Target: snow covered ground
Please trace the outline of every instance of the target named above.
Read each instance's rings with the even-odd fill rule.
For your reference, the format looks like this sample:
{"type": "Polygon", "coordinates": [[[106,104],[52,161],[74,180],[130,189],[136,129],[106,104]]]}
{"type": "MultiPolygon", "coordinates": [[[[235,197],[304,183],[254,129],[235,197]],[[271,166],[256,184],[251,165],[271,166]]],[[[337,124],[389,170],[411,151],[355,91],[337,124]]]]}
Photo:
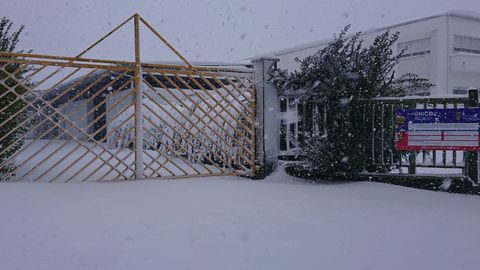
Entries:
{"type": "MultiPolygon", "coordinates": [[[[76,141],[69,142],[65,140],[41,140],[37,141],[26,141],[24,145],[15,158],[16,166],[13,176],[8,181],[19,181],[30,182],[34,181],[45,182],[73,182],[107,180],[130,179],[134,178],[135,151],[127,148],[109,148],[107,144],[76,141]]],[[[215,165],[202,165],[198,163],[190,162],[186,158],[175,156],[170,156],[164,152],[143,149],[143,156],[145,177],[155,177],[160,176],[164,177],[209,174],[222,172],[215,165]]]]}
{"type": "Polygon", "coordinates": [[[255,181],[234,177],[181,180],[141,181],[106,183],[0,183],[0,269],[195,269],[440,269],[477,269],[480,253],[480,196],[473,196],[432,192],[376,183],[366,183],[312,184],[292,178],[279,171],[264,181],[255,181]]]}

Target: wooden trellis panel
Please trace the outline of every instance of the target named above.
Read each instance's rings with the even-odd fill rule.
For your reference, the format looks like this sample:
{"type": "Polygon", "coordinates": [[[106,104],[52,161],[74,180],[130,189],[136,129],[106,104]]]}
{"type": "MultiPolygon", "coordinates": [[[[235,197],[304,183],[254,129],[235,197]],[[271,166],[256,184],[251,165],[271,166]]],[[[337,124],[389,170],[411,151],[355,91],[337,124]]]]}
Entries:
{"type": "Polygon", "coordinates": [[[151,178],[251,174],[255,174],[255,97],[252,68],[198,67],[192,65],[172,47],[144,20],[136,14],[121,24],[86,50],[74,57],[10,53],[0,53],[0,177],[0,181],[76,182],[80,181],[121,180],[151,178]],[[129,21],[134,20],[135,44],[135,62],[92,59],[82,58],[85,53],[129,21]],[[147,64],[140,61],[139,30],[141,22],[181,59],[184,65],[147,64]]]}

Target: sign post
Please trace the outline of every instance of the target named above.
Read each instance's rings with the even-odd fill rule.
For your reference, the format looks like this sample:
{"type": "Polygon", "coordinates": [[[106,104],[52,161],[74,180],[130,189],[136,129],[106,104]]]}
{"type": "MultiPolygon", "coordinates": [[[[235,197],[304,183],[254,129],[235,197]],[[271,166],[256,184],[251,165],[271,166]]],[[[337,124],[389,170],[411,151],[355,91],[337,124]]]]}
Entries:
{"type": "MultiPolygon", "coordinates": [[[[478,152],[476,151],[469,151],[465,153],[465,175],[469,176],[472,180],[478,183],[478,152]]],[[[468,93],[469,99],[467,106],[467,107],[472,108],[478,108],[478,90],[476,89],[469,89],[468,93]]]]}

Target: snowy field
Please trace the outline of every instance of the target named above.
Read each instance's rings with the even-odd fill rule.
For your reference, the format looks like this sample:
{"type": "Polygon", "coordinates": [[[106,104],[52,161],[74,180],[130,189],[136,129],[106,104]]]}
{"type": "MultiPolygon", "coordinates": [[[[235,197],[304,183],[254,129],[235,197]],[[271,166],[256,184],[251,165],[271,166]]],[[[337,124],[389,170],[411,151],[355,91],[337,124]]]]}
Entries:
{"type": "Polygon", "coordinates": [[[1,183],[0,188],[0,263],[0,269],[116,269],[373,269],[477,269],[480,253],[480,196],[473,196],[432,192],[376,183],[310,184],[278,172],[263,182],[232,177],[183,180],[141,181],[110,183],[1,183]]]}

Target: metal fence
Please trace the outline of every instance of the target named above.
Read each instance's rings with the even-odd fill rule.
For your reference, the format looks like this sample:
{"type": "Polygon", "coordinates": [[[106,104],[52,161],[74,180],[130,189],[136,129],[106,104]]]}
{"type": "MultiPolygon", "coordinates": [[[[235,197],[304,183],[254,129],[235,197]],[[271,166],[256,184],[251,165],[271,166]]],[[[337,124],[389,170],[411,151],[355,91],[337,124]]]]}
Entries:
{"type": "MultiPolygon", "coordinates": [[[[431,96],[421,97],[417,96],[405,97],[385,97],[363,100],[357,104],[356,111],[361,119],[362,124],[358,127],[366,137],[362,138],[363,160],[359,161],[364,170],[372,172],[376,171],[405,173],[414,174],[418,173],[435,174],[452,174],[466,173],[467,167],[471,165],[474,172],[477,168],[477,161],[468,161],[473,152],[457,151],[435,151],[431,150],[413,151],[399,151],[395,149],[395,112],[399,109],[425,109],[464,108],[478,102],[466,95],[449,95],[438,97],[431,96]]],[[[304,132],[313,132],[313,134],[325,134],[326,130],[331,123],[328,116],[328,112],[321,100],[309,100],[303,101],[297,100],[299,113],[298,132],[294,138],[294,145],[302,146],[304,132]]],[[[291,100],[296,96],[289,96],[291,100]]],[[[287,156],[281,158],[294,158],[287,156]]]]}
{"type": "Polygon", "coordinates": [[[370,146],[366,148],[367,161],[369,166],[383,166],[388,165],[403,168],[408,167],[408,173],[415,173],[417,168],[449,168],[464,169],[466,156],[464,151],[431,151],[405,152],[394,150],[395,128],[394,118],[396,109],[432,109],[455,108],[465,108],[470,100],[467,96],[449,96],[447,97],[413,97],[391,98],[378,98],[366,101],[364,105],[364,117],[368,119],[370,134],[371,141],[370,146]]]}

